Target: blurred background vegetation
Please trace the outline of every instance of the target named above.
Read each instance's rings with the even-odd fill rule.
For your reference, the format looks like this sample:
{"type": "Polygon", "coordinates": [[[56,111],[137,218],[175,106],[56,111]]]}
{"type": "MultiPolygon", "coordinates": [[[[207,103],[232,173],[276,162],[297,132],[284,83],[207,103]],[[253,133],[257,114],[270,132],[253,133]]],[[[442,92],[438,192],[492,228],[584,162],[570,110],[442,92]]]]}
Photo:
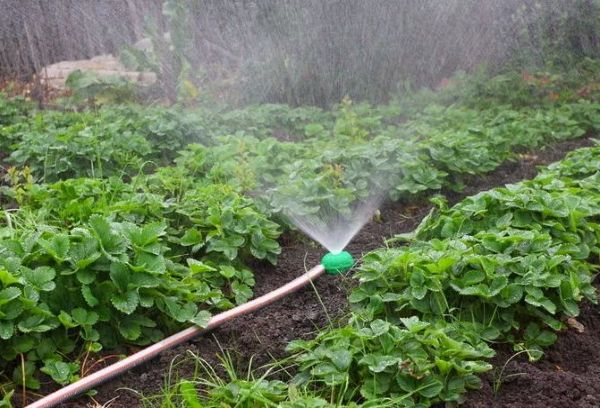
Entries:
{"type": "Polygon", "coordinates": [[[482,66],[496,74],[505,67],[525,69],[553,66],[567,67],[585,57],[597,57],[599,53],[600,0],[427,0],[417,1],[377,0],[250,0],[230,2],[211,0],[126,0],[117,2],[92,0],[0,0],[0,75],[28,78],[48,64],[67,59],[81,59],[104,53],[119,54],[128,65],[157,72],[161,90],[169,101],[176,101],[179,95],[214,95],[236,104],[267,102],[325,106],[338,102],[346,95],[355,100],[382,102],[410,88],[439,87],[457,71],[473,71],[482,66]],[[151,45],[144,50],[129,46],[143,38],[151,45]]]}

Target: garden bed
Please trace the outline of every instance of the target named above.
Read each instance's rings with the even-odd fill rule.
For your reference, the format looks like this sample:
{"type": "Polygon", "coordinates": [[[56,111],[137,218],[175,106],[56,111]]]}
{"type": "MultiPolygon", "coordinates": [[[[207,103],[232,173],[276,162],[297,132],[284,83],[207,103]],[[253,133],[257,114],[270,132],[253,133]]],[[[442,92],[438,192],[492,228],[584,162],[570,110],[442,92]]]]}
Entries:
{"type": "Polygon", "coordinates": [[[507,362],[515,353],[507,348],[496,348],[497,355],[493,360],[494,370],[482,376],[482,388],[469,394],[464,408],[519,408],[523,407],[534,408],[594,408],[600,406],[600,349],[598,345],[600,337],[600,306],[584,302],[581,307],[581,314],[576,320],[583,325],[583,333],[573,328],[559,335],[557,342],[547,350],[543,359],[534,364],[528,362],[526,355],[522,354],[507,362]],[[504,379],[496,393],[495,389],[499,378],[504,379]],[[503,375],[499,377],[499,372],[506,363],[503,375]]]}
{"type": "MultiPolygon", "coordinates": [[[[315,330],[342,316],[347,309],[347,289],[353,282],[347,277],[324,277],[315,283],[316,290],[307,288],[261,311],[229,323],[210,334],[165,353],[155,360],[99,388],[95,400],[103,404],[116,397],[111,406],[137,407],[140,403],[137,394],[122,388],[134,389],[146,395],[156,394],[163,385],[173,359],[189,350],[217,366],[219,361],[217,357],[223,350],[231,352],[236,367],[241,371],[247,370],[251,357],[255,368],[285,356],[284,348],[291,339],[311,337],[315,330]]],[[[467,407],[598,406],[594,396],[600,388],[600,382],[593,366],[600,358],[600,351],[594,355],[593,339],[600,337],[600,325],[595,315],[597,307],[584,306],[579,321],[585,325],[585,333],[579,334],[574,332],[561,336],[558,343],[548,351],[547,358],[536,364],[523,363],[519,358],[509,364],[504,374],[523,372],[528,375],[511,377],[512,381],[502,385],[498,396],[494,396],[492,388],[495,378],[492,373],[485,376],[483,390],[470,394],[467,407]],[[535,398],[538,393],[545,395],[535,398]]],[[[589,137],[557,144],[540,151],[521,154],[518,161],[506,163],[493,172],[467,181],[467,187],[459,194],[447,191],[448,200],[455,202],[465,196],[497,186],[533,177],[537,166],[550,163],[563,157],[565,153],[576,148],[593,144],[589,137]]],[[[383,239],[398,233],[412,231],[432,206],[424,198],[409,204],[393,204],[382,209],[380,222],[370,222],[347,248],[357,256],[382,246],[383,239]]],[[[308,241],[288,234],[282,242],[283,249],[277,267],[255,264],[256,280],[255,295],[262,295],[291,280],[303,271],[304,265],[308,268],[318,263],[323,251],[308,241]]],[[[512,354],[499,349],[494,364],[500,369],[512,354]]],[[[63,405],[68,407],[87,406],[90,399],[83,397],[63,405]]],[[[191,373],[191,365],[179,365],[182,377],[191,373]]]]}

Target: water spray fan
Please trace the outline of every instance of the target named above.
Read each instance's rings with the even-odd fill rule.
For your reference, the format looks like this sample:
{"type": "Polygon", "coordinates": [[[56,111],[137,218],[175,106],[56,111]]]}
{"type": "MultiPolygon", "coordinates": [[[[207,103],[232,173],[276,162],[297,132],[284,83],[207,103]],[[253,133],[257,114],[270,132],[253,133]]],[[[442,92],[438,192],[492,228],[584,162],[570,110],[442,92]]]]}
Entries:
{"type": "Polygon", "coordinates": [[[339,274],[343,273],[349,270],[354,264],[354,260],[351,254],[346,251],[342,251],[338,253],[334,253],[330,252],[325,255],[322,259],[321,263],[327,273],[332,275],[339,274]]]}

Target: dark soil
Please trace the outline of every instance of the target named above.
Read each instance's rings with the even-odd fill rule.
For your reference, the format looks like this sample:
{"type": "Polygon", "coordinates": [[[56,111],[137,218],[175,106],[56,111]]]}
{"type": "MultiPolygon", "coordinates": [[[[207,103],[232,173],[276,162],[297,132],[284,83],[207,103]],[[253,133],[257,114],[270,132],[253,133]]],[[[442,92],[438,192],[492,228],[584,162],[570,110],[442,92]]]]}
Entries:
{"type": "MultiPolygon", "coordinates": [[[[347,311],[347,292],[352,283],[348,276],[326,276],[315,282],[315,288],[306,288],[264,309],[231,322],[196,340],[166,352],[156,359],[100,387],[94,399],[103,405],[112,399],[111,408],[140,406],[138,395],[124,388],[137,390],[147,396],[160,392],[172,362],[176,357],[192,352],[216,366],[223,351],[229,352],[239,371],[247,371],[250,359],[254,368],[286,356],[284,348],[291,339],[312,337],[316,330],[342,318],[347,311]]],[[[549,357],[537,365],[520,361],[511,363],[506,373],[523,372],[527,374],[503,385],[500,395],[496,398],[491,391],[492,376],[485,377],[483,390],[471,394],[467,407],[600,407],[600,347],[594,347],[596,338],[600,338],[600,313],[589,305],[584,305],[580,321],[587,327],[584,334],[568,333],[561,337],[557,345],[549,351],[549,357]]],[[[593,144],[590,139],[584,138],[559,144],[534,153],[519,154],[518,159],[507,163],[485,176],[471,177],[465,181],[466,187],[461,193],[443,192],[452,203],[474,193],[535,176],[537,166],[544,165],[561,159],[567,151],[593,144]]],[[[412,231],[432,207],[424,197],[412,203],[393,203],[382,208],[380,219],[367,224],[347,248],[358,260],[362,254],[382,246],[384,239],[399,233],[412,231]]],[[[283,252],[276,267],[263,264],[254,265],[256,280],[255,295],[264,294],[288,282],[319,262],[325,252],[298,234],[287,234],[282,240],[283,252]]],[[[61,405],[65,407],[87,407],[92,401],[86,396],[61,405]]],[[[190,363],[178,365],[179,375],[190,375],[193,367],[190,363]]],[[[495,362],[501,367],[510,355],[500,352],[495,362]]]]}
{"type": "Polygon", "coordinates": [[[600,407],[600,306],[584,302],[581,308],[581,313],[577,321],[583,325],[583,333],[571,328],[560,335],[557,342],[547,350],[543,360],[535,364],[529,363],[524,352],[510,360],[515,354],[507,347],[497,347],[497,355],[492,362],[496,371],[485,374],[482,378],[483,385],[481,389],[469,394],[464,407],[469,408],[596,408],[600,407]],[[502,375],[499,373],[505,365],[502,375]]]}

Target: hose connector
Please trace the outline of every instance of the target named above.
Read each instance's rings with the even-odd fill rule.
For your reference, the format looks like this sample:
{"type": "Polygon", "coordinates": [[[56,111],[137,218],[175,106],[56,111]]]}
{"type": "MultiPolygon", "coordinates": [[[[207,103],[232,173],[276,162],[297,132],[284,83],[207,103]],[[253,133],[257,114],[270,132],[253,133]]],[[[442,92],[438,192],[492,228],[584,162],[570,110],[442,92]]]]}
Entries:
{"type": "Polygon", "coordinates": [[[338,253],[327,253],[322,259],[321,263],[328,274],[334,275],[343,273],[351,269],[354,264],[354,260],[352,256],[348,251],[342,251],[338,253]]]}

